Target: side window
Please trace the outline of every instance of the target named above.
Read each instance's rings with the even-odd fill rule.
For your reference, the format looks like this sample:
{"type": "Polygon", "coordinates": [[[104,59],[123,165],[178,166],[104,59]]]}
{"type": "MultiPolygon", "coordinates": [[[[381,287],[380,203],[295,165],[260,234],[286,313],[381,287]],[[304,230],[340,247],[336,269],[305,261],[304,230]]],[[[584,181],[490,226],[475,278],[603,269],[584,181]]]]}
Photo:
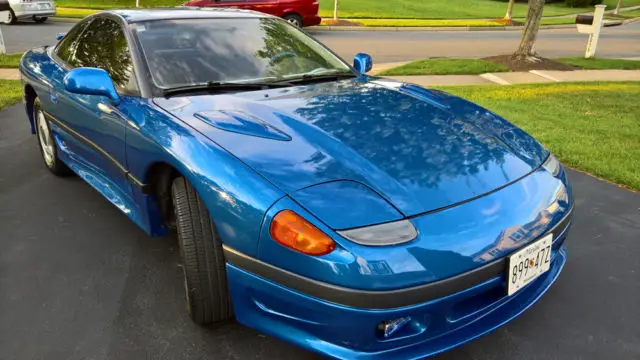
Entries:
{"type": "Polygon", "coordinates": [[[113,80],[116,87],[120,90],[135,90],[135,78],[133,75],[133,63],[125,35],[119,23],[113,20],[106,18],[97,18],[92,22],[80,36],[76,50],[69,64],[74,67],[94,67],[106,70],[110,75],[113,80]]]}
{"type": "Polygon", "coordinates": [[[78,45],[80,36],[87,27],[92,21],[83,21],[72,28],[62,40],[58,44],[55,50],[57,56],[65,62],[70,64],[70,61],[74,55],[78,45]]]}

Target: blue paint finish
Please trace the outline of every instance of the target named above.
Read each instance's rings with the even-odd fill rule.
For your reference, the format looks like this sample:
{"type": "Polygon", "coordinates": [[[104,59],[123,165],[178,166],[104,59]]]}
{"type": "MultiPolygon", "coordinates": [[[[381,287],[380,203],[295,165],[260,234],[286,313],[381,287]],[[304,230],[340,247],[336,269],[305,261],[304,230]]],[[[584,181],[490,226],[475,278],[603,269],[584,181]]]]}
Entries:
{"type": "Polygon", "coordinates": [[[353,66],[359,73],[364,74],[365,74],[371,70],[373,66],[373,61],[371,56],[367,54],[361,53],[355,54],[353,66]]]}
{"type": "Polygon", "coordinates": [[[64,76],[64,83],[66,91],[76,94],[104,96],[108,98],[114,106],[120,105],[120,98],[108,73],[104,69],[90,68],[78,68],[70,71],[64,76]]]}
{"type": "Polygon", "coordinates": [[[408,243],[380,248],[355,244],[341,237],[329,227],[288,197],[280,200],[267,213],[260,240],[260,260],[313,279],[344,287],[368,290],[386,290],[406,288],[444,279],[466,272],[504,257],[535,240],[558,224],[570,210],[573,200],[567,191],[566,178],[556,179],[544,170],[539,170],[520,181],[484,197],[435,213],[415,217],[410,220],[419,232],[417,239],[408,243]],[[338,245],[334,252],[321,257],[310,257],[281,246],[270,237],[268,226],[275,215],[283,209],[293,209],[334,239],[338,245]]]}
{"type": "Polygon", "coordinates": [[[333,229],[346,229],[360,227],[403,219],[403,215],[378,194],[363,184],[352,181],[335,181],[317,185],[294,192],[290,196],[318,219],[323,219],[327,225],[333,229]]]}
{"type": "Polygon", "coordinates": [[[536,141],[511,124],[486,110],[456,97],[425,89],[422,97],[431,96],[430,101],[400,91],[402,83],[372,78],[368,80],[349,80],[288,88],[220,95],[207,95],[154,100],[158,105],[167,109],[246,163],[282,190],[288,193],[323,182],[342,180],[359,181],[379,193],[407,217],[447,206],[484,194],[520,178],[541,164],[548,154],[536,141]],[[290,136],[292,140],[285,142],[262,138],[246,140],[246,136],[219,130],[192,116],[196,112],[234,109],[260,119],[290,136]]]}
{"type": "Polygon", "coordinates": [[[207,205],[214,218],[219,233],[224,243],[247,254],[257,255],[257,241],[264,214],[268,208],[284,194],[233,156],[181,121],[155,106],[153,102],[147,99],[138,99],[134,107],[136,112],[127,112],[128,123],[127,132],[127,162],[132,175],[144,182],[149,182],[149,172],[153,165],[161,163],[171,166],[187,178],[194,186],[207,205]]]}
{"type": "Polygon", "coordinates": [[[196,113],[195,117],[219,129],[240,134],[265,138],[273,140],[290,141],[291,137],[257,118],[249,116],[243,113],[226,111],[218,111],[214,112],[204,112],[196,113]]]}
{"type": "Polygon", "coordinates": [[[530,307],[544,294],[557,278],[566,261],[566,254],[564,248],[554,251],[551,270],[511,297],[507,297],[503,278],[496,278],[472,288],[445,298],[398,309],[382,310],[357,309],[333,304],[293,291],[229,265],[227,271],[237,321],[241,323],[309,350],[335,358],[354,359],[422,359],[468,342],[501,326],[514,318],[530,307]],[[398,338],[382,341],[374,335],[378,322],[410,315],[412,319],[408,332],[400,332],[398,338]],[[462,312],[472,314],[453,322],[451,317],[459,317],[462,312]]]}
{"type": "MultiPolygon", "coordinates": [[[[364,75],[354,79],[258,91],[151,99],[144,75],[139,78],[142,97],[120,94],[111,89],[104,73],[95,69],[68,70],[53,60],[50,47],[28,51],[19,64],[23,83],[36,91],[44,110],[61,125],[51,124],[61,159],[151,236],[166,234],[154,188],[153,168],[170,166],[192,183],[209,209],[224,244],[232,249],[298,275],[339,286],[372,291],[402,289],[450,278],[503,258],[542,236],[567,216],[574,202],[563,168],[555,178],[540,166],[550,153],[535,140],[504,119],[472,103],[440,91],[364,75]],[[335,240],[336,250],[324,256],[311,257],[282,246],[271,238],[268,229],[275,214],[286,209],[294,210],[335,240]],[[372,247],[355,244],[337,235],[336,229],[359,227],[407,218],[419,232],[412,242],[384,247],[372,247]]],[[[333,304],[291,290],[228,264],[227,273],[237,320],[259,330],[328,356],[348,358],[421,358],[467,342],[507,322],[532,305],[556,279],[567,257],[563,247],[568,229],[554,240],[551,270],[512,297],[506,297],[504,275],[452,295],[421,304],[390,310],[357,309],[333,304]],[[379,322],[409,315],[412,321],[390,339],[380,339],[374,330],[379,322]]],[[[108,14],[124,23],[171,18],[261,17],[253,13],[228,11],[161,10],[122,10],[108,14]]],[[[363,73],[369,70],[371,58],[359,53],[354,66],[363,73]]],[[[136,74],[147,74],[135,48],[136,74]]]]}

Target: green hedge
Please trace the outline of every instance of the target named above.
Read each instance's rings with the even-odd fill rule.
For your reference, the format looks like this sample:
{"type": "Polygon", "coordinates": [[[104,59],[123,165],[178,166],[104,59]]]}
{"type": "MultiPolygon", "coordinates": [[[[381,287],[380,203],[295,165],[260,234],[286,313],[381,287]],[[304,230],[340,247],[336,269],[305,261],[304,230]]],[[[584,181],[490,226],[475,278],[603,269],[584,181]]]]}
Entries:
{"type": "Polygon", "coordinates": [[[605,1],[603,0],[566,0],[565,3],[568,7],[577,8],[587,7],[601,4],[605,1]]]}

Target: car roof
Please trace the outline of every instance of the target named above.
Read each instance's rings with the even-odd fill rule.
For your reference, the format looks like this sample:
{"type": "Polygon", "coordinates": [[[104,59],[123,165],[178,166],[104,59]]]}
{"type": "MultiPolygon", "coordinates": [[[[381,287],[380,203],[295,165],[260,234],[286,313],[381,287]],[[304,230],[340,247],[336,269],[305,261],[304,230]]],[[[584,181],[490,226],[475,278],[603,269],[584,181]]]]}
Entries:
{"type": "Polygon", "coordinates": [[[105,13],[111,13],[119,16],[129,23],[144,21],[184,19],[229,18],[261,18],[268,17],[268,15],[254,11],[228,8],[200,8],[177,7],[173,8],[162,8],[140,9],[122,9],[105,11],[105,13]]]}

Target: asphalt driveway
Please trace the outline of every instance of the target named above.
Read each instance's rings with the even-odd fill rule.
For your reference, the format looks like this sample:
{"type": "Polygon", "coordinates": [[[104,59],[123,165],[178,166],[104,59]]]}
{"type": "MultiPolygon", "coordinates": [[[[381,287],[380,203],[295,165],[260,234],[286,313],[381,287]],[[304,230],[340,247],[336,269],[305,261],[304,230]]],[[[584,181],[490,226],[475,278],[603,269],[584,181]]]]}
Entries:
{"type": "MultiPolygon", "coordinates": [[[[176,241],[171,238],[150,238],[79,178],[58,179],[50,175],[41,162],[35,138],[29,134],[26,119],[19,105],[0,112],[0,359],[312,359],[313,355],[232,322],[205,330],[192,324],[185,313],[176,241]]],[[[558,281],[538,304],[508,325],[472,343],[444,354],[440,359],[639,359],[640,353],[640,195],[576,172],[570,172],[576,198],[575,223],[568,242],[570,259],[558,281]]]]}

